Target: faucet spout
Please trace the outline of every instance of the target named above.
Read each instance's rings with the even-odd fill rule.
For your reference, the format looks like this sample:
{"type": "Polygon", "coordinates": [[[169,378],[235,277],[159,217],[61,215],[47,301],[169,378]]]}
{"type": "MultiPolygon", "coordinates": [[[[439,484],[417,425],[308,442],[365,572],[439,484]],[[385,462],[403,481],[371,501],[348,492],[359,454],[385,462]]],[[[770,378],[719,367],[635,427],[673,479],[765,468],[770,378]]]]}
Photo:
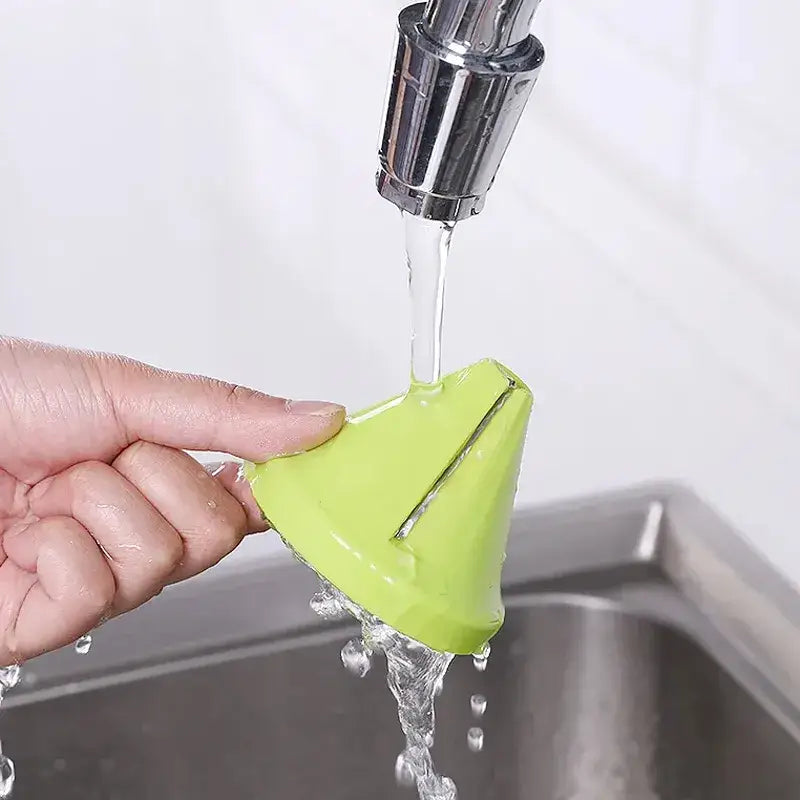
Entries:
{"type": "Polygon", "coordinates": [[[394,62],[386,102],[379,152],[378,190],[382,196],[407,213],[438,221],[455,222],[480,212],[544,60],[544,48],[529,31],[539,0],[430,0],[404,8],[399,15],[394,62]]]}

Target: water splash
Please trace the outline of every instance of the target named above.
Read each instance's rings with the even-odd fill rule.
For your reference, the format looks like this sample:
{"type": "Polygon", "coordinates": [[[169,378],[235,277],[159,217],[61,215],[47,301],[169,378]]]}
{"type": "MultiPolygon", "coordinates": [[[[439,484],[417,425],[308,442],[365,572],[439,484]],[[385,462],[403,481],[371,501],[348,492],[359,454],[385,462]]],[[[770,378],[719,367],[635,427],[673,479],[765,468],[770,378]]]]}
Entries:
{"type": "Polygon", "coordinates": [[[401,752],[397,757],[395,767],[395,778],[398,785],[410,788],[416,787],[416,777],[413,767],[406,758],[405,752],[401,752]]]}
{"type": "Polygon", "coordinates": [[[326,610],[325,616],[349,613],[361,623],[362,631],[361,639],[348,642],[342,652],[342,660],[350,670],[350,663],[364,664],[363,655],[368,663],[373,652],[380,651],[386,655],[388,685],[397,702],[399,719],[407,744],[395,763],[395,775],[399,785],[416,786],[420,800],[456,800],[456,786],[451,779],[440,775],[436,772],[430,750],[434,743],[435,723],[434,703],[443,683],[444,676],[453,658],[452,654],[438,652],[399,633],[353,603],[333,586],[323,580],[321,590],[314,598],[312,608],[326,610]]]}
{"type": "Polygon", "coordinates": [[[9,798],[12,793],[15,781],[15,769],[13,761],[3,754],[0,745],[0,798],[9,798]]]}
{"type": "Polygon", "coordinates": [[[22,673],[20,666],[16,664],[4,667],[0,667],[0,703],[6,692],[19,684],[22,673]]]}
{"type": "MultiPolygon", "coordinates": [[[[2,743],[0,743],[0,798],[6,798],[10,797],[13,790],[15,779],[15,769],[13,761],[2,752],[2,743]]],[[[15,664],[4,667],[0,667],[0,704],[1,704],[8,690],[12,689],[20,683],[21,673],[20,666],[15,664]]]]}
{"type": "Polygon", "coordinates": [[[74,645],[75,652],[81,655],[85,655],[90,651],[93,641],[93,637],[91,633],[87,633],[79,638],[74,645]]]}
{"type": "Polygon", "coordinates": [[[340,619],[347,616],[347,611],[341,605],[334,596],[325,591],[320,591],[313,596],[310,602],[311,609],[318,615],[326,619],[335,620],[340,619]]]}

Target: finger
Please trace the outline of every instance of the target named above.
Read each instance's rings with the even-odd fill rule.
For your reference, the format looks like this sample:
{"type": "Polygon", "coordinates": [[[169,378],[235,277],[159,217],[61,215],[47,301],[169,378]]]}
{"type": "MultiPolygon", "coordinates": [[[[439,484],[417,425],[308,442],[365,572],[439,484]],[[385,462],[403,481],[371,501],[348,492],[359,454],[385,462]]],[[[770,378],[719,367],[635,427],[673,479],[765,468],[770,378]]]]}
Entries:
{"type": "Polygon", "coordinates": [[[105,554],[116,582],[116,595],[113,606],[115,614],[127,611],[150,599],[162,589],[168,577],[179,565],[183,555],[183,542],[174,529],[134,486],[109,465],[99,462],[84,462],[38,484],[29,493],[30,508],[38,517],[59,516],[72,516],[90,532],[105,554]]]}
{"type": "Polygon", "coordinates": [[[170,577],[170,581],[182,580],[202,572],[215,564],[236,547],[248,531],[248,517],[241,503],[234,497],[194,459],[182,451],[146,442],[138,442],[126,449],[114,462],[113,467],[141,492],[178,533],[183,541],[183,557],[179,566],[170,577]]]}
{"type": "Polygon", "coordinates": [[[260,508],[254,498],[249,481],[245,477],[242,464],[229,461],[203,465],[204,469],[211,475],[231,494],[241,503],[248,517],[248,532],[265,532],[269,527],[260,508]]]}
{"type": "Polygon", "coordinates": [[[221,451],[254,461],[262,461],[275,456],[312,449],[336,434],[344,423],[344,409],[337,404],[286,400],[269,396],[247,388],[205,378],[168,372],[127,360],[106,358],[98,361],[103,384],[111,399],[118,419],[124,428],[129,440],[144,439],[179,449],[221,451]]]}
{"type": "Polygon", "coordinates": [[[15,659],[21,661],[68,644],[96,626],[113,602],[116,587],[114,578],[108,563],[97,543],[84,527],[70,517],[50,517],[33,523],[16,533],[5,536],[3,543],[7,558],[0,569],[6,593],[5,602],[12,611],[11,620],[4,620],[6,646],[15,659]]]}

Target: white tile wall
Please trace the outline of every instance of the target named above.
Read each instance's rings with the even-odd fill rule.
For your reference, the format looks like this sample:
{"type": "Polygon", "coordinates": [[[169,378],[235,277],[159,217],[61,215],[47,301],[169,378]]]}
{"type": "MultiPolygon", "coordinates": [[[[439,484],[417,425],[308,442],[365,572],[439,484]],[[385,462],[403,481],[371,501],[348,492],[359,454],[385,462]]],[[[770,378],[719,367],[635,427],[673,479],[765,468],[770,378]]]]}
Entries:
{"type": "Polygon", "coordinates": [[[548,64],[543,83],[547,98],[555,105],[566,110],[584,130],[586,136],[601,139],[613,156],[625,158],[635,167],[647,173],[649,179],[674,189],[685,177],[693,97],[691,85],[680,71],[670,67],[668,63],[650,57],[578,4],[564,3],[556,10],[552,40],[547,42],[548,64]]]}
{"type": "MultiPolygon", "coordinates": [[[[800,475],[800,283],[798,124],[792,34],[800,20],[793,4],[679,0],[671,4],[626,0],[545,0],[536,26],[550,51],[543,75],[484,215],[457,231],[449,281],[445,361],[452,368],[488,354],[505,360],[532,383],[538,398],[520,490],[520,502],[532,502],[653,478],[682,478],[712,501],[794,578],[800,582],[800,537],[795,530],[796,475],[800,475]]],[[[407,373],[405,281],[397,215],[373,191],[374,151],[397,2],[244,0],[82,5],[12,0],[0,5],[0,327],[6,332],[125,352],[170,367],[208,372],[288,395],[334,397],[356,407],[401,389],[407,373]]],[[[267,539],[250,542],[239,557],[273,544],[267,539]]]]}
{"type": "Polygon", "coordinates": [[[797,143],[787,146],[768,129],[758,125],[752,118],[744,118],[723,103],[710,98],[701,112],[698,141],[698,153],[693,178],[693,190],[697,215],[701,222],[719,231],[732,249],[758,272],[757,278],[778,302],[800,315],[800,232],[797,227],[800,216],[800,148],[797,143]]]}
{"type": "Polygon", "coordinates": [[[711,86],[722,94],[745,115],[754,114],[777,131],[788,141],[796,141],[800,131],[800,105],[797,101],[797,76],[800,71],[800,51],[797,47],[797,30],[800,23],[800,5],[779,0],[763,0],[756,4],[740,0],[715,0],[713,21],[706,44],[708,51],[708,79],[711,86]]]}
{"type": "Polygon", "coordinates": [[[696,61],[696,40],[710,0],[674,0],[668,3],[644,2],[640,0],[607,0],[600,2],[593,0],[574,0],[570,3],[552,3],[556,16],[573,10],[595,28],[604,29],[637,53],[640,59],[662,62],[678,74],[691,73],[696,61]]]}

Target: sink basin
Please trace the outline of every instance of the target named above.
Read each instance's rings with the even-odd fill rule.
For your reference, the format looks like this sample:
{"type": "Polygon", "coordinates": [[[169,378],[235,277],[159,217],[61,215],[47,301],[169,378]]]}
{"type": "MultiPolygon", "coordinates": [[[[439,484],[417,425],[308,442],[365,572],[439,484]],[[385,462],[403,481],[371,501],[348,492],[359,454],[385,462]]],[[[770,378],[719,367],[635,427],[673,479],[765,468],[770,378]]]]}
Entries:
{"type": "MultiPolygon", "coordinates": [[[[670,487],[648,488],[517,514],[506,569],[508,615],[485,672],[477,672],[468,658],[454,661],[437,705],[436,764],[456,781],[462,800],[796,800],[800,785],[799,596],[694,496],[670,487]],[[484,750],[475,754],[466,747],[474,692],[487,696],[484,750]]],[[[17,761],[17,798],[41,800],[248,800],[258,798],[350,800],[415,797],[394,783],[393,764],[403,740],[380,662],[362,681],[342,670],[337,651],[353,630],[346,624],[321,624],[306,607],[315,582],[306,569],[290,561],[273,559],[176,586],[137,612],[103,627],[87,657],[65,650],[30,663],[28,682],[10,695],[0,717],[4,750],[17,761]]]]}

